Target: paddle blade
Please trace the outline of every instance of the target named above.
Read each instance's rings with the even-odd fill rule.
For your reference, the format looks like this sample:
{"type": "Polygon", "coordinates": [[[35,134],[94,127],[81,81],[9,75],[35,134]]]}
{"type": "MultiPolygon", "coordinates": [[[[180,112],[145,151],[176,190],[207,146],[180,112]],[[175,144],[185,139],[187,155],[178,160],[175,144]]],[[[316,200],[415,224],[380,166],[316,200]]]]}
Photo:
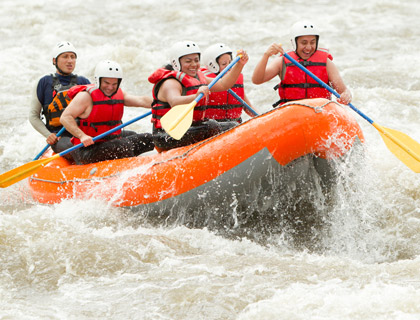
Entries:
{"type": "Polygon", "coordinates": [[[194,108],[197,103],[195,100],[189,104],[179,105],[172,107],[161,119],[161,124],[164,130],[173,138],[179,141],[185,133],[190,127],[192,123],[193,117],[194,108]]]}
{"type": "Polygon", "coordinates": [[[24,179],[30,176],[36,172],[36,171],[61,155],[57,154],[49,158],[32,161],[9,171],[0,175],[0,187],[3,188],[7,187],[24,179]]]}
{"type": "Polygon", "coordinates": [[[389,150],[401,161],[414,172],[419,173],[420,171],[420,144],[413,139],[407,135],[399,131],[381,126],[373,122],[373,126],[380,132],[381,136],[389,150]]]}

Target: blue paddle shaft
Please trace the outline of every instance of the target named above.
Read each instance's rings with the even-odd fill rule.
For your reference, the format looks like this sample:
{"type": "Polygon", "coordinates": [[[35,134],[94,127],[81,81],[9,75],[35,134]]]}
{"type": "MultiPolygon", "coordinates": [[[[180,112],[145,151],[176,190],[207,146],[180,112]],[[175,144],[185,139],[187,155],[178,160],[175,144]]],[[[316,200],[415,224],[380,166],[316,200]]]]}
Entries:
{"type": "MultiPolygon", "coordinates": [[[[40,159],[38,158],[42,156],[42,155],[50,146],[48,143],[34,159],[33,159],[34,161],[40,159]]],[[[66,130],[63,126],[56,135],[56,137],[62,136],[60,135],[66,130]]]]}
{"type": "MultiPolygon", "coordinates": [[[[290,56],[289,54],[285,53],[284,52],[284,56],[287,58],[299,68],[311,77],[316,81],[322,86],[337,97],[340,98],[340,96],[336,91],[326,84],[320,79],[297,61],[290,56]]],[[[373,124],[374,121],[355,107],[350,103],[348,105],[356,112],[366,120],[370,123],[373,124]]]]}
{"type": "MultiPolygon", "coordinates": [[[[241,56],[239,55],[216,77],[214,78],[208,86],[209,89],[211,89],[215,83],[229,71],[241,58],[241,56]]],[[[205,94],[201,93],[193,100],[197,103],[199,102],[204,95],[205,94]]]]}
{"type": "Polygon", "coordinates": [[[229,89],[228,92],[235,97],[235,99],[241,103],[255,116],[256,116],[259,114],[249,106],[240,96],[236,94],[233,90],[229,89]]]}
{"type": "MultiPolygon", "coordinates": [[[[93,141],[95,141],[103,138],[119,130],[124,127],[129,125],[139,120],[148,116],[152,113],[150,110],[149,112],[130,120],[116,127],[101,134],[97,136],[93,137],[93,141]]],[[[79,144],[72,147],[60,153],[59,152],[59,156],[62,156],[82,147],[83,147],[83,143],[79,143],[79,144]]]]}

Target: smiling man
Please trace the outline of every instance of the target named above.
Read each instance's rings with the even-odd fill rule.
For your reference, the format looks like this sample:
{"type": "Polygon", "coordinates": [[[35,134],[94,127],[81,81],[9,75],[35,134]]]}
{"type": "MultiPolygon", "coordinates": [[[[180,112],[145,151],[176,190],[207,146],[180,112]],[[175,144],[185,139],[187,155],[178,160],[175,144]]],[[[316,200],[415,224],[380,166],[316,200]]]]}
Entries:
{"type": "Polygon", "coordinates": [[[145,152],[153,150],[152,134],[148,133],[138,134],[132,131],[126,131],[118,130],[102,139],[92,141],[94,137],[113,129],[121,124],[124,110],[124,106],[151,108],[152,98],[147,96],[136,96],[125,93],[120,87],[123,76],[122,68],[117,62],[105,60],[97,64],[95,71],[95,84],[76,86],[69,90],[68,95],[72,100],[59,119],[66,129],[74,136],[70,141],[75,145],[83,143],[84,147],[73,151],[71,155],[77,164],[84,164],[129,157],[133,157],[145,152]]]}
{"type": "MultiPolygon", "coordinates": [[[[280,44],[273,43],[266,51],[254,70],[252,80],[253,84],[262,84],[272,79],[277,75],[280,79],[280,83],[277,87],[279,92],[280,100],[272,106],[296,100],[312,98],[322,98],[331,99],[331,93],[306,74],[286,58],[282,56],[284,51],[280,44]],[[280,53],[280,56],[275,57],[271,63],[267,66],[269,58],[280,53]]],[[[319,33],[316,27],[312,22],[296,22],[291,29],[291,43],[294,51],[287,53],[293,58],[303,65],[325,83],[331,85],[341,96],[339,100],[340,103],[347,104],[351,102],[351,94],[342,79],[336,66],[332,61],[332,57],[326,49],[321,49],[318,47],[319,39],[319,33]]]]}

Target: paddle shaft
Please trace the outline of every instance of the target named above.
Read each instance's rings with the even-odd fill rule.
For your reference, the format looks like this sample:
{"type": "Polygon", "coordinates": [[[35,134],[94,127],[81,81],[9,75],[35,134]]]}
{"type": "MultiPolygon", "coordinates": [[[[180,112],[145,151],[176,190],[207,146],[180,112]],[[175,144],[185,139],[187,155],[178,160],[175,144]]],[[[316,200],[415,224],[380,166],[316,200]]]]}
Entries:
{"type": "Polygon", "coordinates": [[[249,106],[240,96],[236,94],[233,90],[229,89],[228,91],[235,99],[241,103],[255,116],[259,115],[258,114],[258,113],[249,106]]]}
{"type": "MultiPolygon", "coordinates": [[[[32,160],[38,160],[42,154],[52,145],[48,144],[41,150],[41,152],[32,160]]],[[[58,132],[56,135],[57,138],[61,136],[61,134],[66,130],[63,126],[58,132]]]]}
{"type": "MultiPolygon", "coordinates": [[[[124,127],[129,125],[137,121],[150,115],[151,115],[151,111],[148,112],[131,120],[130,120],[116,127],[101,134],[97,136],[93,137],[93,141],[95,141],[103,138],[119,130],[124,127]]],[[[82,147],[83,147],[83,143],[79,143],[79,144],[72,147],[60,153],[59,152],[59,156],[62,156],[82,147]]]]}
{"type": "MultiPolygon", "coordinates": [[[[288,54],[284,52],[284,56],[290,60],[299,68],[307,74],[316,81],[322,86],[337,97],[338,98],[340,98],[340,94],[339,94],[332,88],[325,83],[310,71],[293,58],[288,54]]],[[[348,105],[356,112],[366,120],[373,125],[374,121],[350,103],[348,105]]]]}

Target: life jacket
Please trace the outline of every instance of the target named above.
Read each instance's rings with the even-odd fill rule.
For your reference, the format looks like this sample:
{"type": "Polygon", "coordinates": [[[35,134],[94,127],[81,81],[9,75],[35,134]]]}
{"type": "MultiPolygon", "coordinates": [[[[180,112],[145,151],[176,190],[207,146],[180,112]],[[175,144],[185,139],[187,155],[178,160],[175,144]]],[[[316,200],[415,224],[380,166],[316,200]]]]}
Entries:
{"type": "MultiPolygon", "coordinates": [[[[205,115],[205,120],[212,119],[222,122],[225,121],[235,121],[242,122],[241,116],[243,109],[243,105],[231,94],[227,91],[223,91],[221,92],[211,92],[207,104],[205,115]]],[[[237,81],[231,89],[234,92],[243,99],[245,95],[244,91],[243,78],[243,74],[240,74],[237,81]]],[[[217,74],[213,73],[205,68],[202,68],[203,73],[210,78],[216,78],[217,74]]]]}
{"type": "MultiPolygon", "coordinates": [[[[328,90],[324,88],[302,70],[301,70],[288,59],[283,56],[283,71],[280,84],[278,86],[280,101],[272,106],[276,107],[279,104],[283,104],[289,101],[311,98],[322,98],[331,99],[331,94],[328,90]]],[[[333,58],[326,49],[319,49],[307,60],[301,59],[294,51],[289,53],[289,55],[300,63],[325,83],[328,84],[329,80],[326,65],[328,57],[331,61],[333,58]]]]}
{"type": "MultiPolygon", "coordinates": [[[[151,121],[155,128],[162,128],[160,120],[171,108],[168,102],[160,101],[158,98],[158,93],[163,82],[169,79],[175,79],[181,83],[182,87],[182,94],[183,96],[196,94],[200,86],[207,85],[207,81],[204,75],[201,71],[198,71],[197,78],[189,76],[185,73],[167,69],[165,68],[159,68],[148,77],[150,83],[154,84],[153,90],[152,117],[151,121]]],[[[193,125],[202,122],[204,119],[204,115],[206,108],[206,104],[205,99],[201,99],[195,106],[193,114],[193,125]]]]}
{"type": "Polygon", "coordinates": [[[69,85],[62,85],[58,78],[56,74],[51,74],[52,80],[52,86],[53,98],[52,102],[48,105],[43,106],[43,113],[45,117],[46,121],[46,127],[51,131],[56,131],[62,126],[59,119],[63,111],[67,107],[71,100],[67,95],[68,89],[78,84],[77,83],[77,75],[72,75],[70,81],[69,85]]]}
{"type": "MultiPolygon", "coordinates": [[[[90,114],[84,119],[78,119],[80,129],[86,134],[92,137],[94,137],[114,128],[122,123],[122,120],[124,108],[124,95],[120,87],[112,97],[105,96],[104,93],[93,84],[88,85],[80,85],[70,88],[67,95],[72,99],[80,92],[85,91],[90,94],[93,102],[93,106],[90,114]]],[[[96,140],[96,143],[112,139],[121,136],[121,130],[118,130],[102,139],[96,140]]],[[[73,137],[71,140],[74,145],[81,143],[80,139],[73,137]]]]}

